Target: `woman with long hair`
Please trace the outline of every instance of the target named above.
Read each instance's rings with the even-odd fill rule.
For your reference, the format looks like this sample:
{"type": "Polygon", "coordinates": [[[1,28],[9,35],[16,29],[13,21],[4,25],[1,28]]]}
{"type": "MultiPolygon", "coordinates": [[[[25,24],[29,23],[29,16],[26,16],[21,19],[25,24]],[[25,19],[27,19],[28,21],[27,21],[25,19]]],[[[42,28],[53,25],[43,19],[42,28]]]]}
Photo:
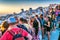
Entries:
{"type": "Polygon", "coordinates": [[[51,27],[50,29],[51,24],[50,17],[47,17],[46,21],[45,19],[46,23],[44,24],[47,30],[48,38],[48,40],[50,40],[50,31],[51,27]]]}
{"type": "Polygon", "coordinates": [[[4,21],[2,24],[2,34],[4,34],[4,32],[8,29],[9,25],[7,21],[4,21]]]}

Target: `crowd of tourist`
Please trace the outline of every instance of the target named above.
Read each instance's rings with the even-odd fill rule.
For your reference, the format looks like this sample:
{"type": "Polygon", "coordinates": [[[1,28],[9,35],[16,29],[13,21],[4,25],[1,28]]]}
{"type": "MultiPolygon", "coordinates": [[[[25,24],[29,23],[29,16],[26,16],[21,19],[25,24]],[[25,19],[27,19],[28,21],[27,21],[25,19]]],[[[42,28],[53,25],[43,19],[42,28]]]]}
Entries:
{"type": "MultiPolygon", "coordinates": [[[[46,11],[45,9],[43,12],[42,8],[40,12],[42,12],[38,14],[38,13],[33,12],[31,16],[27,19],[22,17],[18,18],[20,17],[14,16],[10,17],[3,22],[2,25],[2,29],[0,26],[0,40],[43,40],[44,39],[44,35],[48,34],[47,35],[48,40],[50,40],[50,32],[55,30],[57,27],[58,25],[59,27],[59,23],[58,20],[60,20],[60,19],[58,19],[60,15],[60,14],[56,14],[59,12],[55,12],[57,11],[53,8],[50,9],[46,11]],[[39,35],[40,33],[41,37],[39,35]],[[41,33],[42,33],[42,34],[41,35],[41,33]]],[[[60,8],[59,11],[60,13],[60,8]]]]}

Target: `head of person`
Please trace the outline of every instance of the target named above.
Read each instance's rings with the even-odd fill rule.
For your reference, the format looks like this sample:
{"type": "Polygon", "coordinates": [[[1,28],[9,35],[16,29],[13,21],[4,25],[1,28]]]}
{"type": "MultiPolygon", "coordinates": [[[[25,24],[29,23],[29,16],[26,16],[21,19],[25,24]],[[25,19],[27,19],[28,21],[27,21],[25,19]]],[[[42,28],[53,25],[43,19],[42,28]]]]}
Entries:
{"type": "Polygon", "coordinates": [[[35,15],[35,18],[38,18],[38,15],[35,15]]]}
{"type": "Polygon", "coordinates": [[[57,5],[56,8],[56,10],[60,10],[60,5],[57,5]]]}
{"type": "Polygon", "coordinates": [[[52,8],[52,12],[54,9],[55,8],[52,8]]]}
{"type": "Polygon", "coordinates": [[[10,26],[15,25],[17,22],[15,18],[16,17],[9,17],[7,20],[7,21],[9,25],[10,26]]]}
{"type": "Polygon", "coordinates": [[[23,24],[24,22],[24,18],[20,18],[19,23],[19,24],[23,24]]]}
{"type": "Polygon", "coordinates": [[[44,20],[47,21],[48,21],[48,17],[46,16],[44,16],[44,20]]]}
{"type": "Polygon", "coordinates": [[[2,28],[3,30],[7,30],[9,26],[9,25],[7,21],[4,21],[2,24],[2,28]]]}
{"type": "Polygon", "coordinates": [[[50,19],[52,18],[48,17],[47,16],[47,21],[52,21],[50,19]]]}
{"type": "Polygon", "coordinates": [[[17,23],[19,23],[19,20],[17,16],[14,16],[14,18],[15,18],[17,23]]]}
{"type": "Polygon", "coordinates": [[[35,19],[35,16],[33,17],[31,17],[32,23],[35,19]]]}
{"type": "Polygon", "coordinates": [[[27,24],[28,24],[28,22],[25,18],[23,22],[27,24]]]}
{"type": "Polygon", "coordinates": [[[40,14],[40,18],[43,18],[43,14],[40,14]]]}

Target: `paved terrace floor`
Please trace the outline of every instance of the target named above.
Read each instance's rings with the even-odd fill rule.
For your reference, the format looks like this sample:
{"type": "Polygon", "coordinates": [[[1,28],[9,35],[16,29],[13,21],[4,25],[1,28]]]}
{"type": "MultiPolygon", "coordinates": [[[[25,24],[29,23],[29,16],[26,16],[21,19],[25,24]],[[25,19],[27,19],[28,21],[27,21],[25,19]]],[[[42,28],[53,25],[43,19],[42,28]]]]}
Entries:
{"type": "MultiPolygon", "coordinates": [[[[60,30],[59,28],[57,29],[56,30],[51,32],[50,35],[50,40],[58,40],[59,36],[60,32],[59,34],[60,30]]],[[[47,35],[43,36],[46,38],[42,39],[44,40],[48,40],[47,35]]],[[[40,39],[41,40],[42,40],[41,38],[42,38],[41,33],[41,31],[39,35],[40,35],[40,39]]]]}

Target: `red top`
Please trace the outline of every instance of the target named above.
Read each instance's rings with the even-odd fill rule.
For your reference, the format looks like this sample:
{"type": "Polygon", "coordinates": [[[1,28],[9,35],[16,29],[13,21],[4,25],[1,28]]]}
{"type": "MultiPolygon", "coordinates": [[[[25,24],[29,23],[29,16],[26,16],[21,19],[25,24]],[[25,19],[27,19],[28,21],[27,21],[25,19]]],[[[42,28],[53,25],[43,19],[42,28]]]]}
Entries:
{"type": "MultiPolygon", "coordinates": [[[[13,38],[13,37],[7,30],[0,39],[1,40],[12,40],[13,38]]],[[[28,31],[27,33],[26,31],[22,29],[22,35],[26,37],[28,35],[28,31]]],[[[14,31],[16,34],[19,29],[20,31],[20,28],[13,28],[12,31],[14,31]]]]}

